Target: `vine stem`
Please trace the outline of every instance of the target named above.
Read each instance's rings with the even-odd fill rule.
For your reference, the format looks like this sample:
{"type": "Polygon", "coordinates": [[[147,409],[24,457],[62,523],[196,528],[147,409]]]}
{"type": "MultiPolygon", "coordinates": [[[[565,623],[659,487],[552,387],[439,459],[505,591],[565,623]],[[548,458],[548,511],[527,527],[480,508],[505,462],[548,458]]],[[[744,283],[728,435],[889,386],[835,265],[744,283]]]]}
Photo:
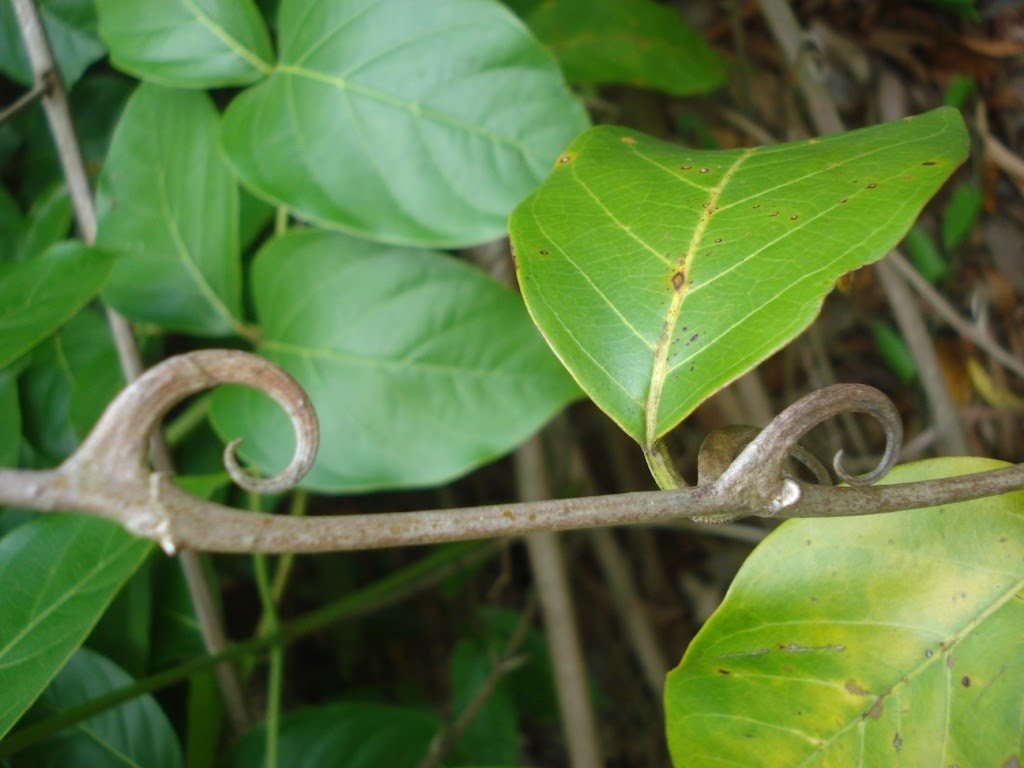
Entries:
{"type": "MultiPolygon", "coordinates": [[[[94,203],[64,88],[57,71],[49,44],[45,36],[41,18],[33,0],[11,0],[34,80],[34,91],[38,90],[64,176],[79,232],[86,243],[92,245],[96,241],[97,223],[94,203]]],[[[211,654],[220,653],[227,645],[226,633],[209,583],[198,555],[192,552],[183,552],[180,561],[206,649],[211,654]]],[[[106,305],[105,312],[125,379],[130,383],[142,374],[144,367],[130,323],[113,309],[106,305]]],[[[231,664],[221,664],[214,670],[232,727],[238,734],[248,729],[248,720],[237,672],[231,664]]],[[[157,436],[153,441],[152,460],[157,469],[166,473],[173,473],[170,455],[162,439],[157,436]]]]}
{"type": "Polygon", "coordinates": [[[698,459],[698,486],[672,490],[491,505],[439,511],[305,517],[249,513],[190,496],[167,477],[146,467],[147,446],[163,415],[184,397],[225,382],[256,387],[283,404],[297,430],[296,451],[288,468],[276,477],[255,481],[234,465],[233,444],[227,448],[227,469],[244,488],[283,488],[298,481],[312,464],[318,440],[316,416],[300,386],[283,371],[259,356],[237,351],[205,350],[168,358],[148,371],[114,399],[79,449],[58,468],[47,470],[0,469],[0,504],[46,511],[81,511],[118,522],[134,534],[156,540],[168,553],[183,548],[218,552],[251,553],[320,552],[382,548],[525,534],[531,532],[649,523],[686,517],[704,522],[728,522],[744,516],[795,517],[860,515],[934,506],[1024,489],[1024,464],[987,472],[916,483],[866,487],[895,463],[901,433],[896,407],[879,391],[865,385],[839,384],[810,393],[779,414],[763,431],[739,430],[742,440],[728,431],[723,439],[706,438],[698,459]],[[837,471],[852,487],[828,487],[797,481],[784,473],[787,456],[798,451],[798,440],[817,424],[846,411],[862,411],[877,419],[886,432],[887,448],[880,467],[863,477],[848,477],[837,462],[837,471]]]}

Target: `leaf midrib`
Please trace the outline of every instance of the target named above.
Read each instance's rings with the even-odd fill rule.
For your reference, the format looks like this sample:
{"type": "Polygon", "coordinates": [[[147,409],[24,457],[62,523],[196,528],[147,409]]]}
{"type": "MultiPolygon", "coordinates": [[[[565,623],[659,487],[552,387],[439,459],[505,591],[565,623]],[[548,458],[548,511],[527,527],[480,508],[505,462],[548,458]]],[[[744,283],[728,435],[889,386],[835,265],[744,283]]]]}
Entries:
{"type": "Polygon", "coordinates": [[[273,73],[273,67],[249,49],[220,25],[215,23],[211,18],[200,10],[193,0],[182,0],[183,5],[191,12],[199,23],[207,29],[230,50],[254,68],[265,75],[273,73]]]}
{"type": "Polygon", "coordinates": [[[739,154],[725,171],[717,184],[709,190],[705,209],[697,223],[686,251],[678,262],[677,269],[684,277],[684,282],[680,289],[673,291],[660,339],[655,348],[648,394],[645,407],[645,440],[647,448],[651,448],[657,438],[658,414],[664,383],[671,370],[667,365],[672,340],[684,300],[689,290],[689,278],[693,257],[702,246],[704,235],[715,211],[718,200],[745,161],[754,155],[755,151],[752,147],[739,154]]]}
{"type": "Polygon", "coordinates": [[[358,85],[345,79],[295,65],[281,63],[275,69],[276,73],[300,77],[332,86],[343,92],[355,94],[407,113],[417,120],[425,119],[450,128],[483,138],[494,144],[507,146],[524,156],[535,157],[536,153],[524,144],[509,137],[489,131],[479,126],[460,121],[447,114],[435,109],[423,106],[419,103],[404,101],[380,90],[358,85]]]}
{"type": "Polygon", "coordinates": [[[243,336],[247,335],[246,331],[216,293],[195,261],[179,230],[177,220],[172,213],[163,167],[157,165],[156,172],[162,214],[178,259],[209,305],[234,332],[243,336]]]}
{"type": "MultiPolygon", "coordinates": [[[[1024,577],[1020,577],[997,599],[987,608],[965,624],[962,628],[944,641],[945,650],[949,653],[976,628],[993,615],[1024,590],[1024,577]]],[[[932,665],[941,662],[945,663],[946,654],[935,653],[929,658],[924,658],[917,667],[900,678],[891,688],[875,697],[887,696],[908,685],[932,665]]],[[[804,768],[817,758],[833,743],[861,721],[863,717],[859,715],[849,723],[830,737],[817,752],[810,755],[793,768],[804,768]]]]}
{"type": "MultiPolygon", "coordinates": [[[[93,568],[76,581],[73,587],[61,593],[60,597],[40,612],[34,615],[18,633],[14,635],[8,643],[0,649],[0,661],[2,661],[25,636],[33,631],[48,617],[62,607],[73,598],[90,591],[95,591],[95,585],[90,583],[95,579],[98,574],[109,568],[112,563],[121,558],[125,551],[135,544],[136,540],[129,538],[107,558],[96,563],[93,568]]],[[[0,669],[8,666],[0,664],[0,669]]]]}

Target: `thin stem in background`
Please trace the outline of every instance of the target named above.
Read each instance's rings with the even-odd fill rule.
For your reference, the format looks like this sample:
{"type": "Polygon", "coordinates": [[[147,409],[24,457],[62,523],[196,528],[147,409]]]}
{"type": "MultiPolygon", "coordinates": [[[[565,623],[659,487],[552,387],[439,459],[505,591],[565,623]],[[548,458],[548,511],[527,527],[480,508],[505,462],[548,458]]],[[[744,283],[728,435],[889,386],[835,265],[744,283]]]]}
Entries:
{"type": "Polygon", "coordinates": [[[907,343],[914,361],[920,383],[925,393],[932,419],[939,430],[939,446],[944,453],[955,455],[965,455],[969,453],[967,439],[943,377],[937,355],[926,325],[917,306],[913,295],[894,267],[885,260],[874,264],[879,280],[903,337],[907,343]]]}
{"type": "MultiPolygon", "coordinates": [[[[64,88],[57,71],[49,44],[45,36],[40,16],[33,0],[12,0],[14,10],[33,76],[36,88],[43,88],[42,103],[67,186],[79,231],[86,244],[93,245],[96,239],[97,225],[94,203],[64,88]]],[[[180,561],[207,650],[212,655],[226,648],[226,634],[198,553],[181,552],[180,561]]],[[[130,323],[109,307],[105,307],[106,314],[124,376],[129,383],[139,377],[144,368],[130,323]]],[[[238,734],[248,729],[248,719],[238,677],[233,667],[220,665],[216,672],[230,722],[238,734]]],[[[158,471],[173,473],[168,453],[161,440],[156,442],[152,460],[158,471]]]]}
{"type": "Polygon", "coordinates": [[[494,663],[488,675],[472,698],[449,727],[443,727],[436,735],[429,746],[427,754],[417,768],[436,768],[455,747],[462,736],[472,723],[505,675],[519,667],[526,661],[525,657],[516,655],[527,636],[535,614],[535,606],[532,601],[527,606],[522,615],[500,656],[494,663]]]}
{"type": "MultiPolygon", "coordinates": [[[[563,553],[556,532],[540,531],[526,536],[527,550],[541,607],[547,641],[553,669],[564,734],[572,768],[600,768],[603,764],[595,717],[592,706],[587,678],[563,553]]],[[[518,495],[523,502],[541,501],[550,497],[546,475],[543,448],[538,437],[534,437],[517,450],[514,457],[518,495]]]]}
{"type": "MultiPolygon", "coordinates": [[[[269,656],[268,676],[266,696],[265,732],[265,749],[264,768],[278,768],[278,742],[284,660],[284,648],[280,642],[272,644],[269,656]]],[[[266,623],[268,635],[277,635],[280,631],[280,623],[270,584],[266,555],[257,554],[252,557],[254,573],[263,614],[261,623],[266,623]]]]}
{"type": "Polygon", "coordinates": [[[969,340],[985,351],[1006,368],[1024,379],[1024,361],[999,345],[983,329],[963,318],[950,304],[906,259],[899,251],[894,251],[888,258],[889,262],[932,309],[939,318],[945,322],[963,337],[969,340]]]}

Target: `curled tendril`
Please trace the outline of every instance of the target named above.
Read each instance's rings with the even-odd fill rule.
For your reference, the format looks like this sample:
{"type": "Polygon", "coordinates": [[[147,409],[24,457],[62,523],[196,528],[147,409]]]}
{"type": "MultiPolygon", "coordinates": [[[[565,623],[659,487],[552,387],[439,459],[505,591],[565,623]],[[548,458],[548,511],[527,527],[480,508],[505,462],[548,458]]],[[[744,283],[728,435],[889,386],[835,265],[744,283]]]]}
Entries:
{"type": "Polygon", "coordinates": [[[318,423],[311,403],[299,384],[281,369],[258,356],[240,351],[220,350],[202,350],[172,357],[148,370],[110,404],[89,436],[64,466],[70,471],[82,470],[90,466],[129,477],[140,478],[149,474],[146,459],[150,440],[167,412],[186,397],[222,384],[234,384],[252,387],[272,397],[286,412],[295,431],[296,445],[290,464],[275,477],[258,479],[246,474],[239,465],[234,451],[240,440],[230,442],[224,452],[225,469],[237,484],[247,490],[258,493],[280,492],[294,486],[310,469],[317,451],[319,435],[318,423]]]}
{"type": "MultiPolygon", "coordinates": [[[[746,425],[734,425],[714,430],[709,433],[701,444],[698,454],[698,485],[706,485],[718,479],[742,450],[762,431],[758,428],[746,425]]],[[[790,451],[789,457],[804,466],[814,477],[818,484],[825,486],[832,486],[832,479],[824,465],[811,453],[801,445],[797,444],[790,451]]]]}
{"type": "MultiPolygon", "coordinates": [[[[735,494],[749,512],[757,509],[772,514],[800,499],[799,485],[784,475],[784,464],[788,457],[802,451],[797,442],[814,427],[843,412],[863,412],[875,418],[883,428],[886,438],[886,448],[877,466],[864,475],[850,475],[842,465],[842,452],[837,453],[833,465],[839,478],[851,485],[864,485],[872,483],[884,476],[895,464],[902,439],[902,424],[895,406],[883,393],[873,387],[857,384],[837,384],[811,393],[790,406],[737,452],[730,452],[736,458],[729,462],[724,456],[706,460],[707,481],[713,481],[719,492],[735,494]]],[[[712,448],[725,449],[727,440],[736,448],[746,441],[727,436],[712,444],[712,448]]],[[[811,468],[815,475],[820,477],[819,469],[811,468]]]]}

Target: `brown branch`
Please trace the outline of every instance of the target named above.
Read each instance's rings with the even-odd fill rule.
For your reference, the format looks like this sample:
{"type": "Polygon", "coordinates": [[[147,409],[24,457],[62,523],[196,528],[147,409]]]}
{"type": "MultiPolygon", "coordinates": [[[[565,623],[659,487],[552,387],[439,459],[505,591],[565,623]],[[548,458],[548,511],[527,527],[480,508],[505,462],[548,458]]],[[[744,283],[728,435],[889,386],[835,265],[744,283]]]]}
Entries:
{"type": "Polygon", "coordinates": [[[271,363],[245,352],[208,350],[171,357],[144,374],[113,401],[79,450],[54,470],[0,469],[0,504],[49,511],[81,511],[116,521],[133,533],[158,541],[168,552],[183,548],[219,552],[322,552],[403,546],[526,534],[530,532],[648,523],[681,518],[723,522],[744,516],[793,517],[862,515],[946,504],[1024,489],[1024,464],[976,474],[917,483],[879,486],[829,487],[800,482],[784,474],[785,463],[800,438],[815,425],[845,410],[864,411],[879,419],[887,433],[887,452],[878,468],[860,481],[876,480],[894,462],[901,433],[895,409],[878,390],[862,385],[835,385],[809,394],[785,410],[745,447],[733,440],[727,447],[703,447],[705,474],[697,486],[669,490],[483,506],[448,510],[301,518],[245,512],[193,497],[176,487],[167,475],[145,468],[146,446],[162,415],[182,398],[221,383],[249,385],[267,392],[287,409],[298,434],[296,455],[282,477],[271,479],[275,487],[298,480],[312,462],[316,444],[316,421],[310,404],[294,380],[271,363]]]}

